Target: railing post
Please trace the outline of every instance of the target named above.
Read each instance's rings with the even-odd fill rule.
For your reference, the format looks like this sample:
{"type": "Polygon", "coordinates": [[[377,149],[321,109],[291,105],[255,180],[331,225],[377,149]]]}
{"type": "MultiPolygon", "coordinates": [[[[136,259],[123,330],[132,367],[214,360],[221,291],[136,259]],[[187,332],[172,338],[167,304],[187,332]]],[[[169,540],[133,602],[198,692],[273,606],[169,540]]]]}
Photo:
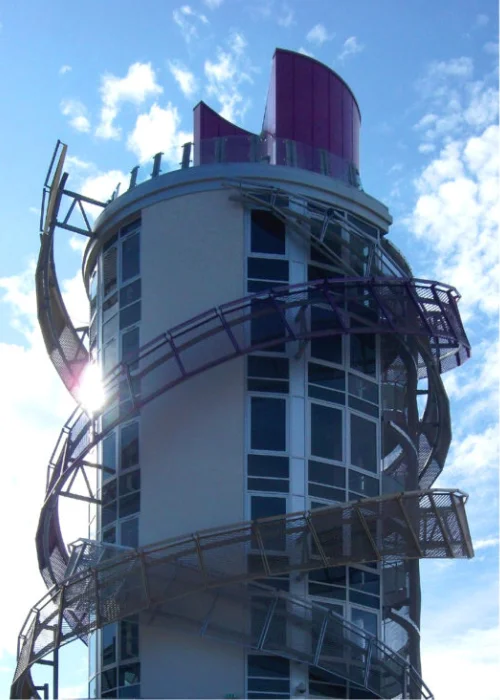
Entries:
{"type": "Polygon", "coordinates": [[[136,185],[139,168],[139,166],[138,165],[131,169],[130,176],[129,186],[128,188],[129,190],[133,189],[136,185]]]}
{"type": "Polygon", "coordinates": [[[158,177],[161,171],[161,158],[163,154],[163,152],[159,152],[154,156],[153,163],[153,170],[151,174],[152,179],[153,178],[158,177]]]}
{"type": "Polygon", "coordinates": [[[182,145],[182,151],[181,168],[184,169],[189,168],[191,160],[191,151],[192,143],[188,142],[182,145]]]}

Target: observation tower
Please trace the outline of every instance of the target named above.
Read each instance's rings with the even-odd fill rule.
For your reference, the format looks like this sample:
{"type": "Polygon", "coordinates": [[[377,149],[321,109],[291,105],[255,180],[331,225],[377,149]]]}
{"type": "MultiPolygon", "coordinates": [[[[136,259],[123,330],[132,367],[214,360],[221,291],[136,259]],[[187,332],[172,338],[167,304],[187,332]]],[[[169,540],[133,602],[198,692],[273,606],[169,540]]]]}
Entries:
{"type": "Polygon", "coordinates": [[[470,356],[470,347],[459,316],[457,290],[439,282],[414,278],[407,261],[388,239],[391,217],[386,207],[361,189],[359,171],[360,110],[351,89],[331,69],[304,55],[276,49],[261,134],[254,134],[226,121],[201,101],[194,109],[194,144],[185,144],[179,169],[161,174],[161,152],[145,177],[134,167],[128,189],[101,203],[71,190],[64,168],[66,146],[58,143],[45,181],[36,285],[39,321],[49,357],[77,404],[50,458],[36,541],[39,568],[49,591],[30,611],[20,635],[12,698],[58,696],[58,648],[79,638],[89,647],[89,697],[116,698],[433,698],[420,675],[420,558],[472,558],[473,550],[464,508],[466,493],[432,487],[443,468],[451,438],[449,407],[441,376],[470,356]],[[63,304],[54,264],[54,232],[58,229],[88,236],[82,271],[90,303],[88,328],[75,328],[63,304]],[[68,547],[59,522],[60,499],[73,497],[90,504],[89,532],[68,547]],[[30,673],[37,663],[53,665],[53,685],[37,686],[30,673]],[[102,400],[90,406],[84,399],[102,378],[102,400]],[[101,212],[92,226],[89,206],[101,212]]]}

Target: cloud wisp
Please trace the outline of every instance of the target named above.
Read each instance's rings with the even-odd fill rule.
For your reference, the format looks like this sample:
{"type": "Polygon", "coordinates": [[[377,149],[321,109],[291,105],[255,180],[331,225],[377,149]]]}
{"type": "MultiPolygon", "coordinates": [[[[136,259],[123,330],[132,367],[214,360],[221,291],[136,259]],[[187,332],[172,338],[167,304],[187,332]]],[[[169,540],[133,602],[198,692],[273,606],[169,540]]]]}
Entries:
{"type": "Polygon", "coordinates": [[[150,63],[137,63],[131,65],[123,78],[119,78],[111,74],[106,74],[102,77],[100,90],[102,101],[101,115],[100,122],[96,130],[96,136],[103,139],[119,139],[121,135],[121,129],[115,126],[115,120],[123,103],[131,103],[137,105],[143,104],[148,98],[155,97],[163,92],[163,88],[158,84],[155,72],[150,63]]]}
{"type": "Polygon", "coordinates": [[[80,101],[75,99],[64,99],[60,105],[61,113],[65,116],[69,118],[69,123],[72,128],[81,133],[88,133],[92,127],[88,115],[88,111],[84,104],[80,101]]]}
{"type": "Polygon", "coordinates": [[[339,53],[338,58],[341,62],[345,61],[349,56],[352,56],[362,52],[365,48],[364,45],[359,42],[356,36],[351,36],[344,41],[341,52],[339,53]]]}
{"type": "Polygon", "coordinates": [[[168,61],[168,66],[171,73],[184,96],[188,98],[192,98],[198,87],[197,81],[193,72],[189,70],[186,66],[179,61],[168,61]]]}
{"type": "Polygon", "coordinates": [[[335,35],[334,33],[329,33],[326,28],[324,24],[318,23],[310,29],[306,35],[306,40],[310,43],[320,46],[326,42],[332,39],[335,35]]]}

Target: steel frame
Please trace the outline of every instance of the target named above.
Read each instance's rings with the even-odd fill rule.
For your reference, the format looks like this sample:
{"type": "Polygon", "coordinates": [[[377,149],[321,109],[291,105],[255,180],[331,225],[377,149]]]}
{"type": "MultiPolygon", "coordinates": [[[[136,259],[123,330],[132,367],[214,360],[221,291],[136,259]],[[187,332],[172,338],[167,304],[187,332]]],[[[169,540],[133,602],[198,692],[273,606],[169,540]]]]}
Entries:
{"type": "MultiPolygon", "coordinates": [[[[102,467],[85,458],[110,431],[162,393],[185,380],[220,363],[283,342],[299,340],[304,346],[313,337],[348,333],[395,334],[403,347],[410,339],[418,377],[429,377],[428,400],[418,440],[420,483],[429,486],[442,468],[449,444],[449,430],[439,430],[450,414],[439,374],[469,358],[470,347],[457,311],[458,294],[455,289],[435,282],[408,278],[408,271],[387,251],[386,241],[374,241],[368,262],[370,272],[393,270],[397,277],[343,277],[287,287],[278,287],[220,306],[173,328],[142,347],[133,362],[139,362],[139,370],[132,372],[126,364],[118,365],[107,378],[108,408],[118,402],[120,381],[126,378],[132,410],[110,422],[107,428],[96,434],[94,421],[78,407],[64,427],[50,461],[47,476],[47,492],[36,537],[40,568],[48,585],[54,583],[48,594],[58,601],[56,623],[43,628],[53,633],[54,662],[42,660],[50,650],[34,653],[35,631],[40,622],[40,607],[34,608],[20,634],[18,650],[18,667],[12,695],[37,692],[28,670],[34,662],[53,664],[57,676],[57,649],[69,639],[62,626],[69,628],[69,636],[85,638],[92,615],[80,605],[66,602],[69,581],[63,581],[69,558],[59,527],[58,510],[59,495],[99,504],[85,470],[102,467]],[[275,319],[276,334],[253,343],[249,325],[267,315],[275,319]],[[332,327],[317,332],[311,325],[309,310],[317,304],[332,311],[332,327]],[[134,395],[130,378],[139,379],[157,373],[157,388],[147,395],[134,395]],[[205,339],[218,337],[220,353],[208,358],[203,350],[205,339]],[[86,495],[71,492],[80,473],[87,490],[86,495]],[[421,436],[430,446],[425,464],[420,460],[421,436]],[[438,422],[436,433],[430,441],[427,434],[438,422]]],[[[89,358],[84,342],[88,328],[74,329],[62,300],[54,267],[53,238],[56,227],[90,237],[94,236],[85,207],[107,205],[66,189],[67,174],[62,172],[67,146],[58,142],[46,177],[41,212],[41,246],[36,276],[39,320],[50,357],[67,388],[78,399],[78,383],[89,358]],[[70,204],[63,218],[58,218],[63,196],[70,204]],[[82,216],[84,227],[70,223],[75,211],[82,216]]],[[[474,556],[464,510],[465,495],[454,492],[427,492],[410,493],[376,499],[379,514],[390,498],[399,504],[407,531],[417,550],[415,555],[400,551],[397,556],[429,556],[416,534],[414,507],[409,514],[403,505],[404,498],[425,498],[426,508],[420,508],[422,519],[418,532],[427,532],[427,521],[432,513],[434,533],[440,533],[448,556],[474,556]],[[451,513],[461,539],[457,543],[448,527],[451,513]],[[448,508],[435,503],[436,496],[452,498],[448,508]]],[[[355,270],[329,246],[325,234],[330,223],[337,223],[356,236],[365,235],[353,224],[335,216],[335,211],[323,203],[314,204],[323,217],[319,239],[311,234],[310,218],[282,205],[285,197],[302,206],[306,200],[283,190],[259,186],[249,181],[226,184],[236,192],[232,196],[245,206],[267,208],[287,223],[288,229],[305,238],[332,261],[331,271],[357,275],[355,270]]],[[[97,563],[87,571],[93,582],[86,584],[87,595],[96,594],[92,629],[108,623],[109,614],[104,615],[98,578],[109,562],[97,563]]],[[[352,508],[353,518],[360,526],[374,560],[394,555],[384,554],[370,532],[364,512],[373,499],[365,499],[352,508]]],[[[310,514],[302,514],[305,530],[321,552],[315,566],[332,566],[310,514]]],[[[213,589],[200,538],[204,533],[194,533],[190,540],[198,557],[204,590],[213,589]]],[[[151,596],[146,547],[137,555],[147,608],[158,608],[151,596]]],[[[272,574],[262,537],[263,522],[246,525],[258,540],[265,576],[272,574]]],[[[376,640],[369,640],[363,682],[368,683],[371,656],[376,640]]],[[[402,697],[407,697],[410,675],[417,673],[405,663],[402,697]]],[[[355,252],[341,236],[337,242],[351,259],[355,252]]],[[[428,691],[418,673],[414,689],[428,691]]],[[[230,580],[226,575],[214,589],[222,589],[230,580]]],[[[210,626],[208,614],[203,626],[204,634],[210,626]]],[[[274,616],[274,608],[268,610],[269,625],[274,616]]],[[[248,582],[251,578],[241,575],[235,580],[248,582]]],[[[159,175],[159,158],[155,159],[155,173],[159,175]]],[[[402,536],[394,531],[394,543],[402,536]]],[[[119,599],[119,589],[114,590],[115,601],[119,599]]],[[[131,575],[133,554],[127,570],[131,575]]],[[[319,644],[312,661],[319,655],[319,644]]]]}

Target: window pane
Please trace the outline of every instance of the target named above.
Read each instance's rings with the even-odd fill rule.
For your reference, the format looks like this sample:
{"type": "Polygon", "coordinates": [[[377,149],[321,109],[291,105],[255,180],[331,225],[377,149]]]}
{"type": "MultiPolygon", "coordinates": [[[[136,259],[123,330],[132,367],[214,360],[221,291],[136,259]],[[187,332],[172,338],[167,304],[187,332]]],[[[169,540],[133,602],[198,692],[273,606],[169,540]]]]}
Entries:
{"type": "Polygon", "coordinates": [[[135,230],[141,227],[141,218],[137,218],[139,219],[136,219],[130,223],[124,226],[120,229],[120,237],[123,237],[135,230]]]}
{"type": "Polygon", "coordinates": [[[287,260],[282,260],[263,258],[257,258],[249,257],[247,261],[247,277],[250,279],[259,279],[275,281],[284,283],[288,281],[289,275],[289,264],[287,260]]]}
{"type": "Polygon", "coordinates": [[[121,459],[120,464],[122,471],[137,465],[139,462],[139,426],[137,421],[122,428],[121,433],[121,459]]]}
{"type": "Polygon", "coordinates": [[[372,376],[376,374],[376,339],[375,335],[362,334],[350,336],[350,364],[351,368],[372,376]]]}
{"type": "Polygon", "coordinates": [[[120,311],[120,329],[123,329],[131,325],[140,321],[141,317],[141,302],[139,301],[129,306],[120,311]]]}
{"type": "Polygon", "coordinates": [[[313,403],[311,405],[311,454],[321,457],[341,461],[343,457],[342,440],[342,412],[337,409],[313,403]]]}
{"type": "Polygon", "coordinates": [[[341,370],[324,365],[310,362],[308,365],[308,382],[339,391],[345,391],[345,372],[341,370]]]}
{"type": "Polygon", "coordinates": [[[133,361],[137,356],[139,348],[139,328],[137,327],[122,334],[122,361],[126,363],[130,363],[129,368],[132,370],[137,369],[138,363],[133,361]]]}
{"type": "Polygon", "coordinates": [[[138,655],[138,638],[139,632],[137,623],[126,620],[120,623],[121,658],[121,660],[125,660],[139,656],[138,655]]]}
{"type": "Polygon", "coordinates": [[[376,424],[352,413],[350,417],[351,425],[351,464],[366,470],[377,473],[377,453],[376,424]]]}
{"type": "Polygon", "coordinates": [[[103,666],[116,662],[116,633],[117,635],[116,623],[114,623],[103,627],[102,632],[102,660],[103,666]]]}
{"type": "Polygon", "coordinates": [[[116,520],[117,516],[117,505],[116,501],[109,504],[102,507],[101,512],[101,526],[104,527],[111,524],[116,520]]]}
{"type": "Polygon", "coordinates": [[[101,674],[101,691],[104,692],[115,688],[117,684],[117,679],[116,668],[112,668],[105,671],[101,674]]]}
{"type": "Polygon", "coordinates": [[[352,396],[348,396],[348,403],[349,407],[362,413],[378,418],[379,412],[378,406],[363,400],[357,398],[352,396]]]}
{"type": "Polygon", "coordinates": [[[336,486],[341,488],[345,488],[345,471],[344,467],[338,467],[330,464],[309,460],[309,481],[327,484],[331,486],[336,486]]]}
{"type": "Polygon", "coordinates": [[[377,635],[377,616],[373,613],[356,608],[352,607],[351,610],[351,619],[352,623],[375,636],[377,635]]]}
{"type": "Polygon", "coordinates": [[[136,234],[123,241],[122,246],[122,280],[123,282],[139,274],[140,268],[139,234],[136,234]]]}
{"type": "Polygon", "coordinates": [[[125,496],[120,498],[119,507],[119,517],[122,518],[127,517],[136,513],[140,510],[140,494],[138,491],[137,493],[125,496]]]}
{"type": "Polygon", "coordinates": [[[120,497],[140,490],[140,470],[136,470],[125,475],[119,477],[119,487],[120,497]]]}
{"type": "Polygon", "coordinates": [[[252,496],[251,501],[251,520],[262,518],[272,517],[285,514],[286,512],[286,498],[256,496],[252,496]]]}
{"type": "Polygon", "coordinates": [[[116,313],[110,320],[103,324],[103,343],[105,344],[116,336],[118,329],[118,316],[116,313]]]}
{"type": "Polygon", "coordinates": [[[379,480],[375,478],[369,477],[353,470],[349,470],[349,490],[371,497],[379,496],[379,480]]]}
{"type": "Polygon", "coordinates": [[[259,450],[281,451],[285,451],[286,447],[286,407],[285,400],[272,398],[251,397],[251,448],[259,450]]]}
{"type": "Polygon", "coordinates": [[[120,545],[127,546],[135,548],[134,549],[138,547],[138,519],[136,518],[124,521],[120,525],[120,545]]]}
{"type": "MultiPolygon", "coordinates": [[[[116,472],[116,438],[114,433],[112,433],[103,440],[102,453],[102,462],[103,466],[116,472]]],[[[103,471],[103,481],[113,477],[113,474],[108,474],[103,471]]]]}
{"type": "Polygon", "coordinates": [[[248,356],[248,376],[254,378],[262,378],[289,379],[289,359],[255,355],[248,356]]]}
{"type": "Polygon", "coordinates": [[[119,698],[123,698],[136,699],[141,697],[141,692],[140,688],[141,688],[139,684],[135,685],[132,685],[120,688],[118,692],[119,698]]]}
{"type": "Polygon", "coordinates": [[[285,254],[285,224],[272,214],[266,211],[256,210],[251,213],[251,252],[274,254],[285,254]]]}
{"type": "Polygon", "coordinates": [[[116,288],[117,280],[117,249],[115,247],[108,250],[103,257],[103,286],[104,296],[112,292],[116,288]]]}
{"type": "Polygon", "coordinates": [[[289,475],[289,462],[288,457],[284,457],[268,455],[258,455],[248,454],[248,474],[257,477],[261,476],[288,479],[289,475]]]}
{"type": "Polygon", "coordinates": [[[248,490],[257,491],[282,492],[289,492],[289,481],[281,479],[274,479],[256,478],[248,477],[248,490]]]}
{"type": "Polygon", "coordinates": [[[133,663],[119,666],[119,686],[129,686],[140,682],[140,663],[133,663]]]}
{"type": "MultiPolygon", "coordinates": [[[[251,312],[253,317],[251,321],[251,339],[252,345],[256,345],[277,339],[281,339],[286,337],[286,332],[281,315],[276,310],[268,300],[253,300],[251,304],[251,312]]],[[[282,352],[285,347],[284,343],[279,343],[269,348],[269,351],[282,352]]]]}
{"type": "Polygon", "coordinates": [[[118,363],[118,359],[117,342],[115,338],[104,347],[103,352],[103,373],[105,377],[118,363]]]}
{"type": "Polygon", "coordinates": [[[114,526],[105,530],[102,534],[102,541],[106,543],[114,544],[116,541],[116,529],[114,526]]]}
{"type": "Polygon", "coordinates": [[[107,321],[117,312],[118,308],[118,295],[115,293],[104,302],[102,307],[103,311],[103,322],[107,321]]]}
{"type": "Polygon", "coordinates": [[[375,383],[349,373],[349,393],[363,400],[378,404],[378,385],[375,383]]]}
{"type": "Polygon", "coordinates": [[[120,307],[122,308],[129,305],[141,297],[141,281],[142,280],[138,279],[122,288],[120,291],[120,307]]]}
{"type": "Polygon", "coordinates": [[[380,576],[378,573],[365,571],[353,567],[349,567],[349,583],[351,588],[354,588],[365,593],[369,593],[375,595],[380,595],[380,576]]]}
{"type": "Polygon", "coordinates": [[[247,656],[248,672],[248,677],[254,677],[277,678],[289,678],[289,660],[277,656],[257,655],[252,655],[247,656]]]}

